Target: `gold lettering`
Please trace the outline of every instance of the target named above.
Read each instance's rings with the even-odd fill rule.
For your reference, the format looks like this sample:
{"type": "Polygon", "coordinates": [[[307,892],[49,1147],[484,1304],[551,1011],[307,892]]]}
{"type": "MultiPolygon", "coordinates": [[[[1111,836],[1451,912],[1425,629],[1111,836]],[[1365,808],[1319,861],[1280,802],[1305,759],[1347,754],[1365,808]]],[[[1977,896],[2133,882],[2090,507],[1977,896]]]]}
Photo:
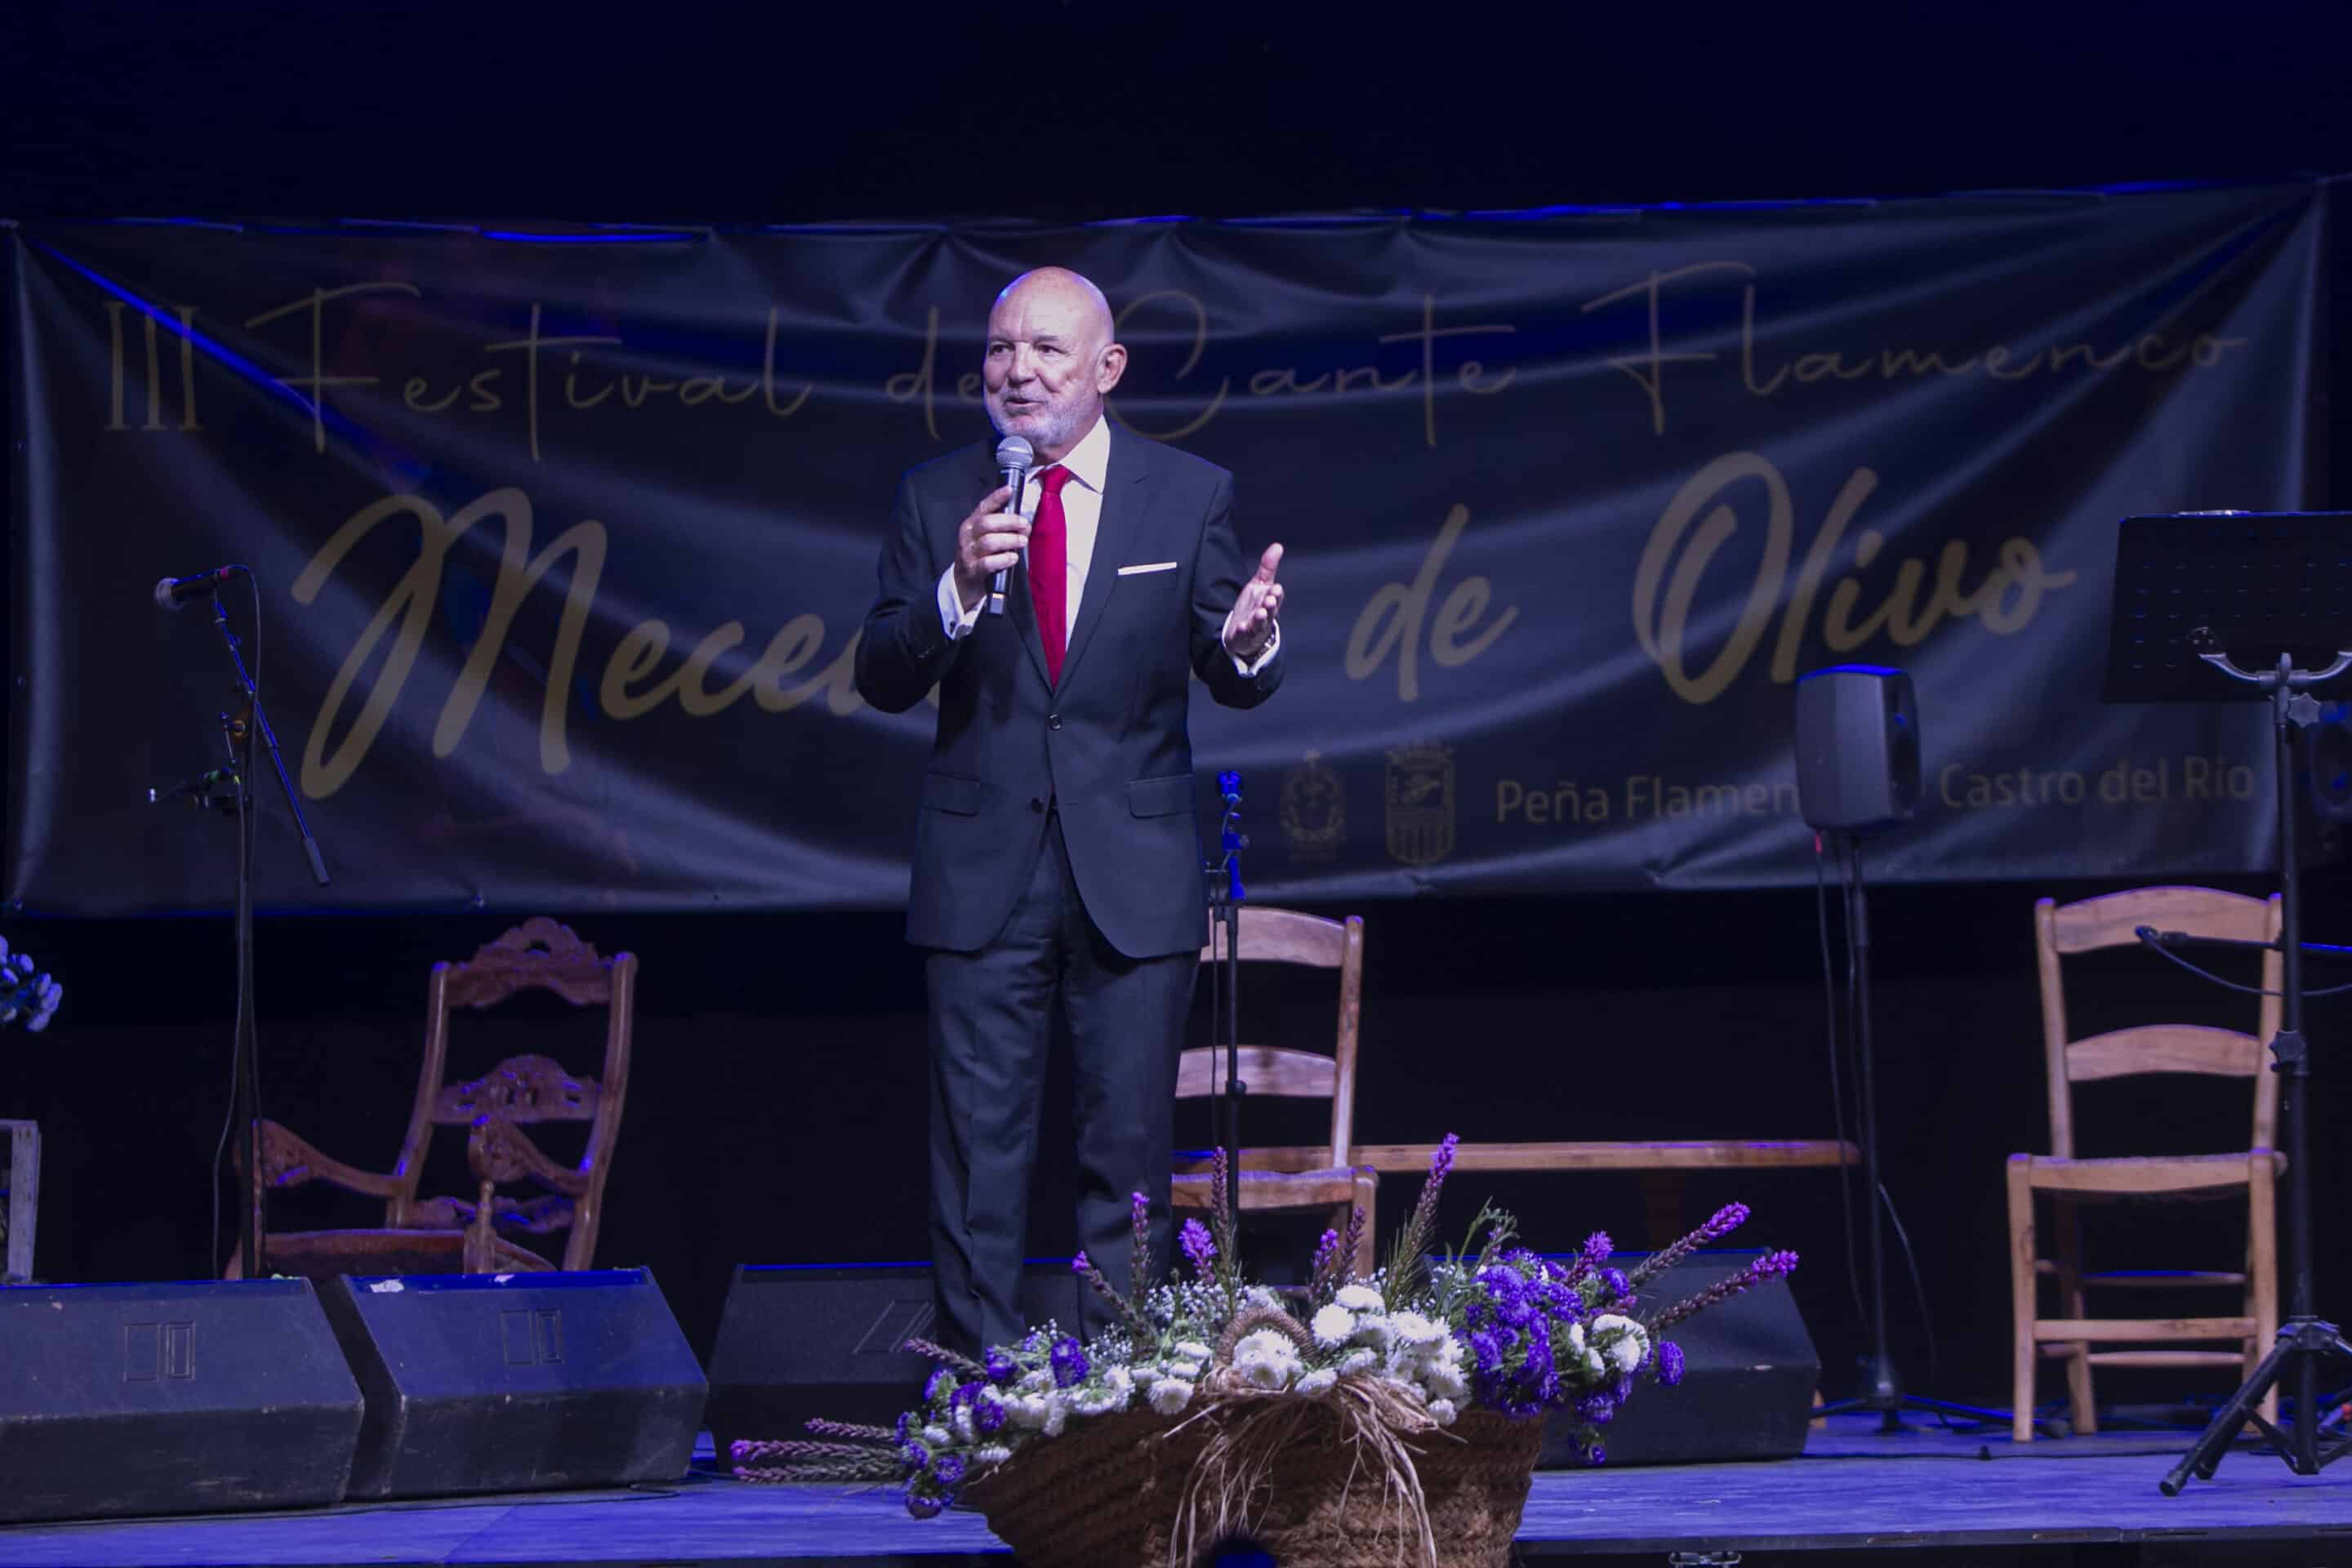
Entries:
{"type": "Polygon", "coordinates": [[[920,366],[915,371],[897,374],[888,378],[885,386],[886,394],[893,402],[907,402],[919,398],[923,408],[926,429],[935,441],[938,435],[932,395],[939,331],[939,309],[934,305],[929,310],[920,366]]]}
{"type": "Polygon", "coordinates": [[[1758,453],[1734,452],[1711,461],[1680,489],[1658,521],[1636,568],[1633,605],[1636,638],[1679,697],[1696,705],[1710,701],[1734,679],[1765,631],[1786,572],[1793,529],[1793,503],[1780,471],[1758,453]],[[1733,485],[1749,478],[1763,481],[1767,501],[1762,563],[1726,646],[1704,672],[1693,677],[1683,665],[1683,646],[1690,605],[1706,565],[1738,526],[1728,504],[1715,504],[1676,563],[1661,602],[1661,581],[1682,537],[1703,509],[1733,485]]]}
{"type": "Polygon", "coordinates": [[[243,325],[250,331],[295,312],[307,310],[310,318],[310,374],[306,377],[277,378],[277,384],[298,392],[308,389],[307,404],[311,415],[314,451],[324,452],[323,416],[327,392],[330,387],[374,384],[380,378],[372,375],[329,377],[325,373],[323,359],[323,317],[325,305],[331,300],[352,296],[395,293],[413,298],[422,297],[419,288],[404,282],[390,281],[348,285],[331,289],[313,289],[309,296],[248,318],[243,325]]]}
{"type": "Polygon", "coordinates": [[[530,455],[534,463],[541,460],[540,422],[540,366],[542,349],[584,345],[617,345],[624,340],[614,335],[575,335],[550,338],[541,336],[542,305],[533,300],[530,310],[528,335],[523,339],[485,344],[485,353],[524,352],[526,363],[526,407],[530,455]]]}
{"type": "Polygon", "coordinates": [[[654,710],[676,687],[675,675],[639,693],[628,689],[652,673],[669,646],[670,633],[666,622],[651,618],[625,633],[609,658],[599,689],[600,706],[615,720],[632,720],[654,710]]]}
{"type": "Polygon", "coordinates": [[[1640,356],[1612,358],[1606,363],[1633,379],[1647,394],[1652,413],[1654,433],[1663,435],[1666,425],[1663,388],[1664,368],[1667,363],[1708,362],[1717,357],[1713,352],[1694,352],[1670,354],[1664,353],[1660,317],[1660,298],[1665,284],[1687,278],[1727,269],[1753,277],[1756,269],[1741,262],[1720,261],[1693,264],[1664,272],[1652,271],[1643,281],[1620,289],[1582,305],[1585,313],[1638,295],[1646,297],[1648,315],[1646,353],[1640,356]]]}
{"type": "Polygon", "coordinates": [[[779,309],[772,306],[767,319],[761,384],[764,405],[768,412],[779,418],[788,418],[797,412],[807,400],[813,390],[813,382],[806,382],[788,405],[778,405],[775,395],[775,354],[778,331],[779,309]]]}
{"type": "MultiPolygon", "coordinates": [[[[1398,694],[1402,702],[1418,700],[1417,661],[1423,617],[1438,578],[1470,519],[1466,505],[1453,506],[1412,584],[1389,583],[1376,591],[1356,620],[1345,651],[1344,667],[1350,679],[1362,679],[1375,672],[1392,650],[1398,654],[1398,694]]],[[[1486,630],[1465,644],[1458,639],[1486,609],[1492,587],[1485,576],[1465,578],[1448,596],[1431,632],[1431,658],[1449,668],[1465,662],[1486,650],[1516,618],[1517,607],[1507,607],[1486,630]]]]}
{"type": "MultiPolygon", "coordinates": [[[[1188,356],[1171,379],[1181,382],[1197,366],[1208,341],[1209,316],[1202,300],[1186,291],[1160,289],[1137,297],[1118,312],[1114,321],[1115,332],[1123,331],[1128,318],[1140,306],[1162,297],[1181,300],[1190,309],[1192,319],[1192,339],[1188,356]]],[[[1110,416],[1130,430],[1157,439],[1173,441],[1202,429],[1218,412],[1230,391],[1231,377],[1221,377],[1216,391],[1204,409],[1192,421],[1168,430],[1146,431],[1128,421],[1115,403],[1110,407],[1110,416]]]]}
{"type": "Polygon", "coordinates": [[[1418,331],[1386,334],[1377,340],[1382,343],[1419,341],[1422,350],[1421,379],[1423,393],[1425,446],[1433,448],[1437,445],[1434,416],[1434,344],[1437,339],[1493,332],[1515,333],[1515,326],[1499,323],[1460,326],[1439,329],[1434,326],[1434,296],[1424,292],[1422,325],[1418,331]]]}

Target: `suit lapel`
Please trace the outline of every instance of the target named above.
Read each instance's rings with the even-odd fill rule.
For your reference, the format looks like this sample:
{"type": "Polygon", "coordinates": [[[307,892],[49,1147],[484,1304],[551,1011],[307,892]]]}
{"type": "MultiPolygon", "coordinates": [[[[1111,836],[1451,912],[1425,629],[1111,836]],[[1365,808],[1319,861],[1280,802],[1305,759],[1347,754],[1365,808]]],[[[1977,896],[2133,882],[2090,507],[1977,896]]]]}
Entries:
{"type": "MultiPolygon", "coordinates": [[[[1019,639],[1041,681],[1047,679],[1044,650],[1025,560],[1007,574],[1005,618],[1019,639]]],[[[1003,483],[1003,474],[994,465],[992,447],[982,446],[981,458],[983,474],[983,496],[1000,487],[1003,483]]]]}
{"type": "Polygon", "coordinates": [[[1084,592],[1066,654],[1061,680],[1062,689],[1067,689],[1119,582],[1118,566],[1123,556],[1122,542],[1131,537],[1149,500],[1150,447],[1142,441],[1122,435],[1114,425],[1100,510],[1084,592]]]}

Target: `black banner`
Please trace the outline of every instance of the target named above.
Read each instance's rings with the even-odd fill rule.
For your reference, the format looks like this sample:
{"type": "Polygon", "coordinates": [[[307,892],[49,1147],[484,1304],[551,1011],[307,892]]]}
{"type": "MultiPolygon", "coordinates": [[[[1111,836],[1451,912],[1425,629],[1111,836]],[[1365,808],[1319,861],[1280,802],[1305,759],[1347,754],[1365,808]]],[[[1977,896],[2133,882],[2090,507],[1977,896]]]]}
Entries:
{"type": "Polygon", "coordinates": [[[336,882],[315,893],[278,802],[266,798],[259,892],[267,906],[809,907],[900,902],[930,710],[886,718],[858,701],[849,677],[896,473],[989,432],[979,401],[980,335],[990,299],[1020,269],[1055,261],[1102,284],[1133,359],[1113,416],[1234,469],[1243,548],[1286,543],[1287,684],[1255,713],[1195,706],[1200,767],[1243,772],[1254,898],[1769,884],[1811,875],[1790,758],[1791,682],[1819,666],[1864,659],[1909,669],[1918,689],[1927,787],[1920,818],[1875,850],[1874,877],[1919,879],[2246,871],[2269,861],[2273,826],[2263,713],[2250,705],[2104,707],[2098,699],[2116,521],[2137,512],[2312,504],[2326,189],[2301,185],[1462,218],[544,234],[389,226],[27,226],[7,235],[14,662],[6,896],[35,911],[219,908],[234,884],[231,827],[145,797],[220,763],[232,672],[207,601],[157,610],[155,581],[237,562],[256,574],[223,592],[336,882]]]}

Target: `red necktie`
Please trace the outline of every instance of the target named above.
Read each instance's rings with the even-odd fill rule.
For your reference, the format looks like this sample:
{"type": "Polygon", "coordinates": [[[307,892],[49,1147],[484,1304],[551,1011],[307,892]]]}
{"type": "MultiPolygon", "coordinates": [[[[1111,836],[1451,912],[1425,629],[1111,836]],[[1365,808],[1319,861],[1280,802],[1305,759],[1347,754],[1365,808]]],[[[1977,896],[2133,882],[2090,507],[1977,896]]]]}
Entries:
{"type": "Polygon", "coordinates": [[[1061,491],[1072,476],[1067,468],[1057,465],[1046,469],[1040,477],[1042,490],[1033,523],[1029,550],[1029,579],[1050,682],[1057,684],[1066,652],[1067,626],[1066,605],[1066,527],[1061,491]]]}

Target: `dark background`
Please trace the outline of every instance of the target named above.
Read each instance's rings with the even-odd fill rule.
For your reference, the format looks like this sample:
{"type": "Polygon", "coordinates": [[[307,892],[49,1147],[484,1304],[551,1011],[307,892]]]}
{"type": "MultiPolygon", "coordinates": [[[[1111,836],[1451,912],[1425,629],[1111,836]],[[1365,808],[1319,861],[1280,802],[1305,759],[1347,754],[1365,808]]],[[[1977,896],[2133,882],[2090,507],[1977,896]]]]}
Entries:
{"type": "MultiPolygon", "coordinates": [[[[2274,176],[2352,170],[2341,19],[2321,5],[1669,9],[1531,23],[1516,7],[1374,10],[869,7],[870,17],[791,8],[89,4],[21,8],[0,19],[0,216],[784,222],[1007,216],[1057,219],[1873,195],[2274,176]]],[[[1813,895],[1792,892],[1370,904],[1360,1136],[1369,1140],[1831,1136],[1833,1125],[1813,895]]],[[[921,978],[892,913],[656,918],[584,909],[548,911],[644,962],[635,1069],[599,1260],[652,1265],[692,1338],[706,1345],[733,1263],[917,1258],[922,1249],[921,978]]],[[[1933,1329],[1895,1264],[1895,1353],[1917,1392],[2005,1402],[2008,1321],[2000,1162],[2047,1136],[2029,911],[2036,896],[2083,897],[2108,885],[1878,887],[1872,899],[1885,1176],[1915,1248],[1933,1329]]],[[[68,982],[67,1009],[46,1035],[0,1034],[0,1114],[39,1119],[47,1145],[38,1270],[54,1279],[186,1277],[216,1263],[207,1169],[225,1114],[233,975],[225,919],[22,922],[5,931],[68,982]]],[[[405,1115],[430,961],[464,956],[530,910],[264,920],[257,937],[265,1109],[357,1164],[388,1164],[405,1115]]],[[[1804,1251],[1797,1289],[1836,1397],[1861,1342],[1834,1174],[1801,1171],[1695,1182],[1689,1214],[1738,1195],[1759,1210],[1746,1239],[1804,1251]]],[[[1460,1179],[1448,1228],[1492,1191],[1547,1249],[1601,1225],[1641,1245],[1642,1195],[1630,1177],[1460,1179]]],[[[2352,1292],[2338,1216],[2352,1081],[2339,1014],[2314,1014],[2320,1304],[2341,1315],[2352,1292]]],[[[2113,1133],[2086,1152],[2242,1145],[2242,1107],[2189,1085],[2086,1105],[2113,1133]]],[[[2090,1024],[2135,1002],[2225,1006],[2130,952],[2095,967],[2090,1024]]],[[[2172,1243],[2139,1263],[2226,1266],[2242,1239],[2225,1220],[2200,1230],[2168,1215],[2125,1238],[2172,1243]]],[[[2310,882],[2310,935],[2352,939],[2352,888],[2326,841],[2310,882]]],[[[1069,1247],[1060,1120],[1048,1121],[1036,1251],[1069,1247]]],[[[459,1035],[460,1069],[538,1043],[537,1015],[459,1035]]],[[[2214,1379],[2157,1372],[2103,1380],[2103,1394],[2136,1400],[2227,1392],[2214,1379]]],[[[2330,344],[2331,471],[2352,475],[2342,332],[2330,344]]],[[[1252,1006],[1321,1027],[1306,991],[1252,989],[1252,1006]]],[[[2331,305],[2352,305],[2352,250],[2337,225],[2331,305]]],[[[1313,1135],[1259,1112],[1256,1137],[1313,1135]]],[[[1411,1201],[1402,1180],[1383,1189],[1391,1219],[1411,1201]]]]}

